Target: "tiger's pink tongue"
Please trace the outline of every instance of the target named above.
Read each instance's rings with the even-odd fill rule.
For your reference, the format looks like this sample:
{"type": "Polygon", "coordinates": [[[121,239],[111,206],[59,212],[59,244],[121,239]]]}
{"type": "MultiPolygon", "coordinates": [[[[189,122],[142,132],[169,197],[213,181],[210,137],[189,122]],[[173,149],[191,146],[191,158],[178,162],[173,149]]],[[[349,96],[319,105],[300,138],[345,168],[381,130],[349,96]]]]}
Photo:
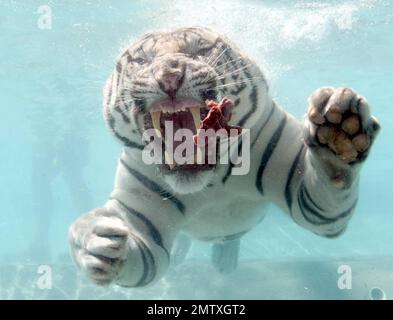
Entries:
{"type": "MultiPolygon", "coordinates": [[[[227,132],[227,136],[240,135],[242,128],[240,127],[228,125],[232,114],[232,103],[229,99],[225,98],[218,103],[213,101],[207,101],[205,106],[191,99],[185,99],[177,101],[163,101],[155,103],[150,110],[153,127],[156,131],[158,137],[162,138],[166,138],[166,127],[165,122],[169,121],[172,125],[173,130],[171,140],[165,139],[165,145],[169,147],[170,151],[165,150],[165,163],[169,165],[172,170],[177,163],[174,159],[173,152],[183,141],[175,141],[173,137],[179,129],[190,129],[194,134],[193,139],[195,149],[199,141],[200,134],[202,129],[206,130],[213,129],[215,133],[222,128],[227,132]],[[206,107],[210,109],[207,115],[201,122],[201,108],[207,108],[206,107]]],[[[204,146],[208,151],[208,141],[204,146]]]]}

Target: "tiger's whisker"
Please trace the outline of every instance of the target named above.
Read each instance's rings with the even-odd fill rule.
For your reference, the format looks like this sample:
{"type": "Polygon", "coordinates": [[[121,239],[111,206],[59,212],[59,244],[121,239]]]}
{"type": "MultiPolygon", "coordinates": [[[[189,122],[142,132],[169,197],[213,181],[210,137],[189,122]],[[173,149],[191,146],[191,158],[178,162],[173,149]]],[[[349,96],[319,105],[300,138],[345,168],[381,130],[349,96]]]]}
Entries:
{"type": "Polygon", "coordinates": [[[227,61],[226,62],[222,64],[217,66],[216,68],[220,69],[227,65],[231,63],[236,62],[240,60],[240,61],[244,59],[242,58],[237,58],[235,59],[234,59],[227,61]]]}
{"type": "MultiPolygon", "coordinates": [[[[212,60],[216,58],[215,57],[213,54],[213,51],[208,58],[207,63],[208,64],[212,66],[213,67],[214,67],[213,62],[216,60],[212,60]]],[[[220,43],[218,47],[217,46],[216,50],[221,50],[222,46],[223,48],[223,43],[220,43]]]]}
{"type": "Polygon", "coordinates": [[[241,71],[242,71],[250,66],[252,64],[249,64],[245,66],[229,72],[222,74],[215,78],[217,79],[221,79],[232,75],[240,72],[241,71]]]}
{"type": "Polygon", "coordinates": [[[230,86],[234,86],[239,84],[252,82],[253,80],[258,79],[263,79],[263,77],[259,76],[260,77],[255,77],[247,79],[240,81],[229,83],[221,85],[218,85],[214,87],[208,88],[211,89],[216,89],[230,86]]]}
{"type": "Polygon", "coordinates": [[[230,48],[228,47],[226,47],[217,57],[212,63],[211,66],[214,68],[215,67],[217,62],[218,62],[220,57],[230,48]]]}

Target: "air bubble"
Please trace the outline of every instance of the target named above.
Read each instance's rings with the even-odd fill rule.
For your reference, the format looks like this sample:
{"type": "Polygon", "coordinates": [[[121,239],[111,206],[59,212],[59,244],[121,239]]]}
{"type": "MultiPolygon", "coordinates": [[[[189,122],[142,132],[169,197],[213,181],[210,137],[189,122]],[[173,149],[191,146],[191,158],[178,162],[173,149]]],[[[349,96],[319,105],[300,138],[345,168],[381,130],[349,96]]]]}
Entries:
{"type": "Polygon", "coordinates": [[[369,299],[372,300],[386,300],[386,295],[384,291],[381,288],[375,287],[371,289],[370,288],[369,295],[369,299]]]}

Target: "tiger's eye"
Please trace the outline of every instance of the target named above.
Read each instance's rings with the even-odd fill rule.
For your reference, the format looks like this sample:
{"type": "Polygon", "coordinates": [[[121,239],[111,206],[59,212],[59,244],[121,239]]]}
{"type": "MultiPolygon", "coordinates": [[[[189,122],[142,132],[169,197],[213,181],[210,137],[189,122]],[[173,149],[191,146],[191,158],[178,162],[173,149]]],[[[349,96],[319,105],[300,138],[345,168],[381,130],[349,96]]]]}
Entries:
{"type": "Polygon", "coordinates": [[[138,64],[142,64],[146,63],[146,60],[142,58],[138,57],[139,58],[135,58],[132,60],[138,64]]]}
{"type": "Polygon", "coordinates": [[[197,54],[197,55],[201,56],[205,56],[205,55],[209,54],[209,53],[211,49],[209,48],[204,48],[200,50],[199,50],[197,54]]]}

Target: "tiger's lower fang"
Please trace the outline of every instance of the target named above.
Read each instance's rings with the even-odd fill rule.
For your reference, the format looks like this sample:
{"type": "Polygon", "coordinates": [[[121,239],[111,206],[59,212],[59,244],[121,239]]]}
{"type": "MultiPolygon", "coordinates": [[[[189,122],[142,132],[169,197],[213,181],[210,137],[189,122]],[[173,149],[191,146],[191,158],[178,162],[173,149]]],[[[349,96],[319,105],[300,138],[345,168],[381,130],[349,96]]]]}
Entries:
{"type": "Polygon", "coordinates": [[[191,113],[193,118],[194,123],[196,130],[198,130],[200,126],[200,108],[198,107],[191,107],[190,110],[191,113]]]}

